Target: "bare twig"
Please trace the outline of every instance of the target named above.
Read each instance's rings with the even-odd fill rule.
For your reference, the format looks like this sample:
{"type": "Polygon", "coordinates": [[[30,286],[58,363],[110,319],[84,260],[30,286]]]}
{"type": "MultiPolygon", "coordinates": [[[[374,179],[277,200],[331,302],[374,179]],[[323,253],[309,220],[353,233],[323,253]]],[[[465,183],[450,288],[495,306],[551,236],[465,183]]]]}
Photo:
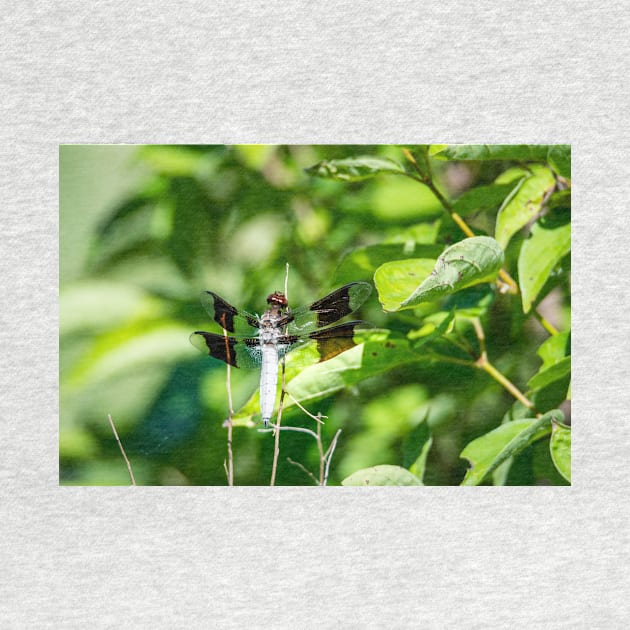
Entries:
{"type": "Polygon", "coordinates": [[[488,360],[485,343],[485,335],[479,318],[473,318],[472,321],[479,343],[480,349],[480,357],[475,361],[474,366],[485,371],[488,374],[524,405],[535,412],[535,405],[508,379],[495,367],[488,360]]]}
{"type": "Polygon", "coordinates": [[[111,414],[108,414],[108,419],[111,427],[114,434],[120,450],[125,461],[127,466],[131,481],[132,486],[136,486],[137,485],[134,477],[131,465],[127,457],[114,424],[111,414]]]}
{"type": "Polygon", "coordinates": [[[270,423],[269,429],[259,429],[259,432],[280,431],[291,431],[305,433],[312,436],[314,439],[318,439],[316,433],[309,429],[303,427],[287,426],[282,426],[275,424],[270,423]]]}
{"type": "MultiPolygon", "coordinates": [[[[282,416],[283,404],[286,391],[286,367],[285,358],[283,355],[282,360],[282,373],[281,392],[276,425],[272,425],[275,433],[274,448],[270,486],[274,486],[275,482],[280,448],[279,446],[281,420],[282,416]]],[[[285,279],[284,294],[288,304],[288,284],[289,264],[287,261],[285,268],[285,279]]]]}
{"type": "MultiPolygon", "coordinates": [[[[226,365],[226,385],[228,398],[229,412],[226,424],[227,428],[227,464],[224,462],[228,484],[230,486],[234,485],[233,449],[232,447],[233,437],[233,427],[232,418],[234,413],[231,389],[231,366],[229,362],[226,365]]],[[[226,357],[230,356],[229,338],[227,334],[227,330],[223,327],[223,331],[226,347],[226,357]]]]}
{"type": "Polygon", "coordinates": [[[326,486],[329,474],[330,463],[335,450],[338,439],[342,429],[338,429],[324,457],[326,461],[325,471],[323,480],[322,485],[326,486]]]}
{"type": "Polygon", "coordinates": [[[288,392],[286,393],[300,409],[307,415],[317,422],[324,424],[321,418],[328,418],[325,416],[320,413],[316,415],[311,414],[301,403],[288,392]]]}

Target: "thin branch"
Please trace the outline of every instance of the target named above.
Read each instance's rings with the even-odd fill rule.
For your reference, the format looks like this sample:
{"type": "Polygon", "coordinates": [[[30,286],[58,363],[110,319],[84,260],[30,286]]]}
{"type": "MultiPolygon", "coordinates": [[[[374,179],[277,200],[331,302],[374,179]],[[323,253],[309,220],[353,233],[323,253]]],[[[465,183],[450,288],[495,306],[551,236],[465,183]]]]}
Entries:
{"type": "Polygon", "coordinates": [[[338,439],[342,429],[338,429],[325,455],[326,463],[324,477],[322,485],[326,486],[329,475],[330,462],[331,462],[338,439]]]}
{"type": "Polygon", "coordinates": [[[322,440],[321,438],[322,424],[318,422],[317,427],[317,444],[319,455],[320,464],[319,469],[319,485],[324,485],[324,456],[322,440]]]}
{"type": "Polygon", "coordinates": [[[268,429],[259,429],[259,432],[280,431],[291,431],[305,433],[312,436],[314,439],[318,439],[316,433],[309,429],[301,427],[289,426],[282,426],[275,424],[270,423],[268,429]]]}
{"type": "MultiPolygon", "coordinates": [[[[226,470],[227,481],[229,486],[234,486],[233,450],[232,446],[233,438],[233,427],[232,418],[234,413],[231,386],[231,366],[229,362],[226,365],[226,386],[228,398],[229,412],[226,424],[227,428],[227,452],[228,454],[227,465],[223,464],[226,470]]],[[[223,331],[226,347],[226,357],[230,356],[229,338],[227,334],[227,330],[223,327],[223,331]]]]}
{"type": "MultiPolygon", "coordinates": [[[[282,374],[281,393],[277,416],[277,421],[276,425],[273,425],[275,433],[274,448],[270,486],[274,486],[275,484],[280,448],[279,446],[280,436],[280,430],[283,406],[284,399],[286,391],[286,367],[285,358],[283,355],[282,360],[282,374]]],[[[289,264],[288,261],[285,266],[285,278],[284,295],[288,302],[288,286],[289,264]]]]}
{"type": "Polygon", "coordinates": [[[316,415],[311,414],[304,406],[302,406],[300,402],[295,398],[287,390],[287,394],[291,399],[303,412],[314,420],[322,424],[324,424],[321,418],[328,418],[325,416],[320,413],[316,415]]]}
{"type": "Polygon", "coordinates": [[[472,323],[475,330],[476,335],[479,342],[480,355],[480,359],[487,362],[487,355],[485,341],[485,334],[479,318],[476,317],[472,319],[472,323]]]}
{"type": "Polygon", "coordinates": [[[552,336],[559,335],[559,330],[554,326],[544,317],[535,309],[532,309],[532,313],[534,316],[548,333],[549,332],[552,336]]]}
{"type": "Polygon", "coordinates": [[[108,419],[123,457],[126,463],[130,477],[132,486],[136,486],[137,485],[134,477],[131,465],[127,457],[114,424],[111,414],[108,414],[108,419]]]}
{"type": "Polygon", "coordinates": [[[485,343],[485,334],[479,318],[473,318],[472,321],[479,343],[480,349],[480,355],[474,365],[478,368],[483,370],[487,373],[525,406],[530,409],[535,411],[535,405],[508,379],[496,368],[488,360],[485,343]]]}
{"type": "Polygon", "coordinates": [[[299,462],[297,462],[293,460],[289,457],[287,457],[287,462],[297,467],[307,474],[314,482],[317,485],[321,485],[311,471],[310,471],[304,466],[299,462]]]}

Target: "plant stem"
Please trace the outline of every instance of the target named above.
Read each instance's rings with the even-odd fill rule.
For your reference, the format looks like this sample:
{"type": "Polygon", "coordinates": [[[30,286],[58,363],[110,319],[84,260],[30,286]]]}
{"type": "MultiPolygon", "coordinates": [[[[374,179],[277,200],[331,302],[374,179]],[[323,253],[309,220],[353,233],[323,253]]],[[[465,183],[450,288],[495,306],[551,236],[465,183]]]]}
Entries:
{"type": "MultiPolygon", "coordinates": [[[[411,162],[419,177],[411,176],[414,180],[419,181],[428,187],[432,192],[452,219],[464,233],[468,237],[474,237],[474,233],[458,213],[455,212],[453,206],[435,185],[432,174],[431,167],[428,155],[425,154],[426,175],[419,167],[412,153],[408,149],[404,148],[402,150],[406,158],[411,162]]],[[[504,268],[499,271],[499,276],[503,282],[498,284],[501,292],[508,292],[514,294],[518,293],[518,287],[516,283],[510,275],[504,268]]]]}
{"type": "Polygon", "coordinates": [[[487,357],[487,352],[485,342],[485,333],[481,324],[481,320],[477,317],[471,319],[479,343],[480,355],[475,364],[476,367],[485,371],[500,384],[518,400],[527,407],[531,409],[535,409],[534,404],[526,398],[518,388],[510,381],[496,368],[491,364],[487,357]]]}
{"type": "Polygon", "coordinates": [[[548,333],[549,332],[552,336],[559,335],[559,330],[557,329],[544,317],[535,309],[533,309],[532,312],[534,316],[548,333]]]}
{"type": "MultiPolygon", "coordinates": [[[[228,456],[227,463],[225,466],[228,486],[234,486],[233,446],[233,427],[232,418],[234,413],[233,408],[233,403],[231,389],[231,366],[228,362],[226,365],[226,385],[228,400],[229,411],[227,421],[227,452],[228,456]]],[[[229,338],[227,334],[227,330],[223,328],[223,332],[227,349],[229,342],[229,338]]]]}
{"type": "Polygon", "coordinates": [[[135,486],[137,485],[135,480],[130,462],[128,459],[114,424],[111,414],[108,414],[108,419],[117,442],[120,450],[126,463],[130,477],[132,485],[135,486]]]}

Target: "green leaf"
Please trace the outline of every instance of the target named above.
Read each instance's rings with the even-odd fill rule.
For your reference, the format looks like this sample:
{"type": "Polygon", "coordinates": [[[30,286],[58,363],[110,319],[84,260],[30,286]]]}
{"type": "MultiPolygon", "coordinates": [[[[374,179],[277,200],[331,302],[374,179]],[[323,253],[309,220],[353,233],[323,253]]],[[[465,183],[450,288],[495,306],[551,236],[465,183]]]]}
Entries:
{"type": "Polygon", "coordinates": [[[432,444],[432,436],[427,421],[428,411],[424,419],[411,433],[407,438],[404,445],[405,449],[404,458],[406,463],[409,457],[414,458],[409,467],[410,472],[422,481],[424,476],[428,454],[432,444]]]}
{"type": "Polygon", "coordinates": [[[567,356],[560,360],[550,367],[542,369],[529,380],[528,387],[532,390],[542,388],[562,379],[571,372],[571,357],[567,356]]]}
{"type": "Polygon", "coordinates": [[[435,259],[428,259],[421,258],[389,262],[382,265],[377,269],[374,275],[374,282],[378,292],[379,298],[384,310],[392,312],[406,308],[414,308],[414,305],[403,307],[402,305],[432,271],[435,265],[435,259]]]}
{"type": "Polygon", "coordinates": [[[485,477],[510,457],[515,456],[535,441],[551,433],[551,419],[563,420],[564,416],[560,410],[553,410],[538,419],[531,419],[517,420],[507,423],[469,443],[461,453],[460,457],[467,459],[471,465],[461,485],[479,485],[485,477]]]}
{"type": "Polygon", "coordinates": [[[539,219],[533,226],[529,237],[524,241],[519,254],[518,265],[518,272],[522,298],[523,312],[528,313],[551,273],[561,259],[571,251],[571,225],[567,218],[555,214],[539,219]]]}
{"type": "Polygon", "coordinates": [[[404,168],[394,161],[386,158],[382,158],[367,156],[362,157],[333,160],[325,160],[305,169],[306,173],[313,176],[326,179],[331,179],[339,181],[352,182],[371,178],[383,173],[388,174],[405,174],[404,168]]]}
{"type": "Polygon", "coordinates": [[[426,277],[427,261],[396,261],[382,266],[375,272],[375,282],[381,303],[386,310],[391,311],[413,308],[423,302],[436,300],[470,286],[494,280],[503,262],[503,252],[495,240],[489,237],[481,236],[465,239],[449,247],[437,260],[433,271],[426,277]],[[418,278],[425,278],[418,285],[418,278]]]}
{"type": "Polygon", "coordinates": [[[458,160],[462,161],[509,160],[531,162],[555,162],[565,165],[567,152],[570,162],[570,145],[502,145],[433,145],[430,152],[433,157],[437,159],[458,160]]]}
{"type": "Polygon", "coordinates": [[[514,184],[493,184],[485,186],[479,186],[464,193],[457,199],[453,205],[453,209],[461,216],[466,216],[474,212],[489,210],[499,207],[505,199],[514,188],[514,184]]]}
{"type": "Polygon", "coordinates": [[[411,241],[404,243],[391,243],[372,245],[356,249],[343,258],[338,268],[335,276],[337,281],[341,284],[352,281],[364,279],[372,279],[376,269],[385,263],[395,260],[401,260],[412,256],[419,259],[429,259],[431,266],[427,273],[431,270],[435,260],[443,250],[442,245],[420,244],[411,241]]]}
{"type": "Polygon", "coordinates": [[[513,194],[508,198],[498,213],[495,232],[495,238],[504,249],[513,235],[533,219],[541,211],[543,202],[547,194],[551,192],[555,186],[555,180],[553,174],[548,168],[538,165],[531,165],[531,175],[523,180],[521,184],[515,189],[513,194]]]}
{"type": "Polygon", "coordinates": [[[570,330],[550,337],[541,344],[537,351],[538,356],[542,359],[543,363],[541,367],[541,370],[552,366],[571,354],[571,335],[570,330]]]}
{"type": "MultiPolygon", "coordinates": [[[[402,364],[426,359],[426,354],[412,350],[407,339],[390,337],[389,331],[375,331],[360,334],[366,338],[365,342],[327,361],[315,364],[305,369],[291,368],[289,375],[297,374],[288,382],[287,389],[292,396],[302,402],[324,397],[402,364]]],[[[292,361],[300,364],[304,361],[299,351],[295,351],[288,357],[288,367],[292,361]]],[[[311,351],[306,348],[304,352],[311,351]]],[[[357,341],[360,335],[356,335],[357,341]]]]}
{"type": "Polygon", "coordinates": [[[552,460],[559,473],[569,482],[571,482],[571,429],[559,423],[552,422],[552,434],[550,442],[550,451],[552,460]]]}
{"type": "Polygon", "coordinates": [[[379,465],[357,471],[344,479],[341,483],[344,486],[419,486],[423,485],[420,479],[407,470],[401,467],[390,465],[379,465]]]}

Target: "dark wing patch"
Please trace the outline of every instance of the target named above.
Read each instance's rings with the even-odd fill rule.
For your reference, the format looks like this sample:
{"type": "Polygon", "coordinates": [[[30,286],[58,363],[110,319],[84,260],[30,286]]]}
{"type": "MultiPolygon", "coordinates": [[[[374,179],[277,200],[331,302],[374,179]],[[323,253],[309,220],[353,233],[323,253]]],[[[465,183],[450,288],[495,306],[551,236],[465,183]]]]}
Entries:
{"type": "Polygon", "coordinates": [[[281,327],[288,324],[290,332],[298,332],[317,327],[327,326],[358,309],[368,298],[372,290],[371,285],[365,282],[354,282],[343,286],[308,306],[299,308],[287,315],[280,325],[281,327]]]}
{"type": "Polygon", "coordinates": [[[367,322],[359,321],[352,321],[329,328],[316,331],[310,334],[309,338],[316,341],[320,362],[326,361],[351,348],[357,345],[354,339],[355,332],[360,328],[366,328],[370,326],[367,322]]]}
{"type": "Polygon", "coordinates": [[[257,317],[245,311],[238,309],[230,304],[218,295],[210,291],[205,291],[201,293],[200,300],[205,309],[213,320],[223,328],[229,332],[234,333],[244,333],[249,332],[251,327],[259,328],[259,321],[257,317]]]}
{"type": "Polygon", "coordinates": [[[242,368],[256,368],[260,366],[261,360],[260,341],[256,338],[236,338],[204,331],[196,331],[190,337],[190,343],[203,353],[220,360],[235,367],[242,368]]]}

